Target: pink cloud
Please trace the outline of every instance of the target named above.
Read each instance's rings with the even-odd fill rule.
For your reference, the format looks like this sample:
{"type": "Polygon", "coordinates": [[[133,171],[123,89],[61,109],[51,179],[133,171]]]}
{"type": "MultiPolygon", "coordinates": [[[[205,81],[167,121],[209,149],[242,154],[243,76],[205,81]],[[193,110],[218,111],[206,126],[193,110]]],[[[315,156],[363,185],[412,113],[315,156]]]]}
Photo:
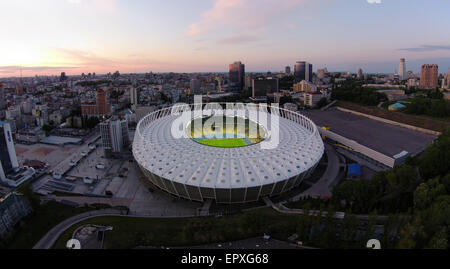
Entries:
{"type": "Polygon", "coordinates": [[[307,1],[304,0],[227,0],[214,0],[214,4],[213,8],[203,13],[202,18],[197,22],[191,24],[188,29],[187,34],[189,36],[194,36],[206,34],[213,32],[223,27],[229,27],[233,28],[232,30],[243,32],[247,30],[255,30],[263,28],[273,21],[282,17],[283,13],[307,1]]]}

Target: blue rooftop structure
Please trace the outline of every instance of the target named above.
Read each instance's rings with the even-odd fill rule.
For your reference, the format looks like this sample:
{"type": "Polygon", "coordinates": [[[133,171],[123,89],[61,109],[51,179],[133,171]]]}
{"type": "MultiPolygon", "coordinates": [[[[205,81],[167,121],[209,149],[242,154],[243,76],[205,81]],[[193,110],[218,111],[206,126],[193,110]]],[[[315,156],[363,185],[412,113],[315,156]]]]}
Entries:
{"type": "Polygon", "coordinates": [[[349,164],[348,167],[348,175],[351,176],[360,176],[358,177],[362,176],[361,167],[359,164],[353,163],[354,164],[349,164]]]}
{"type": "Polygon", "coordinates": [[[393,109],[398,110],[406,108],[406,106],[402,104],[397,102],[398,103],[393,104],[389,106],[389,109],[393,109]]]}

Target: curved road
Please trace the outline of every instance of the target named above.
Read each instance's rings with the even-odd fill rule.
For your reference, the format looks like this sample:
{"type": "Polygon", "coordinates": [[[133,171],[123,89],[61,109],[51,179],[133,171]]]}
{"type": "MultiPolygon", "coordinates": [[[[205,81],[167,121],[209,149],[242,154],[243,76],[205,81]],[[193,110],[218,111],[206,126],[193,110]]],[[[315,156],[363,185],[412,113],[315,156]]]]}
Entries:
{"type": "Polygon", "coordinates": [[[83,221],[94,218],[99,217],[112,217],[135,218],[153,218],[157,219],[168,218],[188,218],[199,217],[195,215],[177,216],[151,216],[133,215],[129,215],[123,214],[121,210],[115,209],[107,209],[101,210],[88,212],[77,215],[65,220],[54,227],[43,237],[39,241],[32,249],[48,249],[52,248],[60,236],[68,229],[72,226],[83,221]]]}
{"type": "Polygon", "coordinates": [[[55,243],[60,236],[70,227],[75,224],[91,218],[103,216],[121,216],[121,211],[114,209],[104,209],[106,210],[101,210],[88,212],[77,215],[65,220],[54,227],[32,248],[35,249],[50,249],[55,243]]]}

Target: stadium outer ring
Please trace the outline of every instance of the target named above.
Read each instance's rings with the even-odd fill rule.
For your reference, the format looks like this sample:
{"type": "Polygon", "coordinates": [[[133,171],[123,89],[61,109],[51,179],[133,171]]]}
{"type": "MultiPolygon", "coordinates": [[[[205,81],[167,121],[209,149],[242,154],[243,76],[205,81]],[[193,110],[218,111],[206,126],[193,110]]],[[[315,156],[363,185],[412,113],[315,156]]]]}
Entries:
{"type": "MultiPolygon", "coordinates": [[[[169,127],[176,116],[172,114],[188,109],[193,110],[204,109],[205,104],[192,104],[190,105],[177,105],[153,112],[142,118],[138,123],[133,143],[133,155],[141,170],[151,183],[160,189],[175,196],[193,201],[203,202],[208,199],[225,204],[254,202],[265,196],[269,197],[276,196],[291,190],[299,185],[313,173],[324,153],[324,145],[317,127],[310,119],[296,112],[273,106],[252,104],[248,110],[241,104],[233,104],[238,111],[248,113],[254,108],[263,111],[269,115],[278,115],[280,119],[280,130],[282,134],[280,138],[287,137],[296,143],[283,145],[284,141],[280,140],[281,149],[273,152],[266,151],[262,153],[257,150],[258,144],[242,148],[218,148],[211,153],[211,147],[199,144],[189,139],[176,142],[174,149],[170,149],[170,143],[175,141],[166,138],[171,137],[169,127]],[[221,176],[219,166],[225,170],[230,168],[232,161],[240,173],[231,175],[221,176]],[[195,171],[203,175],[196,183],[195,171]],[[289,129],[289,136],[282,133],[285,128],[289,129]],[[211,176],[205,181],[208,171],[211,176]],[[149,131],[152,138],[146,136],[149,131]],[[191,147],[194,143],[198,147],[191,147]],[[239,158],[244,155],[243,161],[239,158]],[[239,152],[240,149],[245,153],[239,152]],[[218,166],[217,161],[221,162],[218,166]]],[[[223,109],[229,114],[231,110],[223,109]]]]}

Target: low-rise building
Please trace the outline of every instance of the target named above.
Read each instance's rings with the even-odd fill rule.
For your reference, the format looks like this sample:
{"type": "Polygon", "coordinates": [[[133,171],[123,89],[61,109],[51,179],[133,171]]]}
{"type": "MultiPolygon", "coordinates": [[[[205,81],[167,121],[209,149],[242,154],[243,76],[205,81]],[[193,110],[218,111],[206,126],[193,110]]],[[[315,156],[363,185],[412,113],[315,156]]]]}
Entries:
{"type": "Polygon", "coordinates": [[[305,80],[302,81],[298,83],[294,84],[293,88],[294,92],[316,92],[317,90],[317,86],[314,84],[305,80]]]}
{"type": "Polygon", "coordinates": [[[304,92],[304,105],[308,107],[315,107],[320,100],[325,97],[321,92],[304,92]]]}

